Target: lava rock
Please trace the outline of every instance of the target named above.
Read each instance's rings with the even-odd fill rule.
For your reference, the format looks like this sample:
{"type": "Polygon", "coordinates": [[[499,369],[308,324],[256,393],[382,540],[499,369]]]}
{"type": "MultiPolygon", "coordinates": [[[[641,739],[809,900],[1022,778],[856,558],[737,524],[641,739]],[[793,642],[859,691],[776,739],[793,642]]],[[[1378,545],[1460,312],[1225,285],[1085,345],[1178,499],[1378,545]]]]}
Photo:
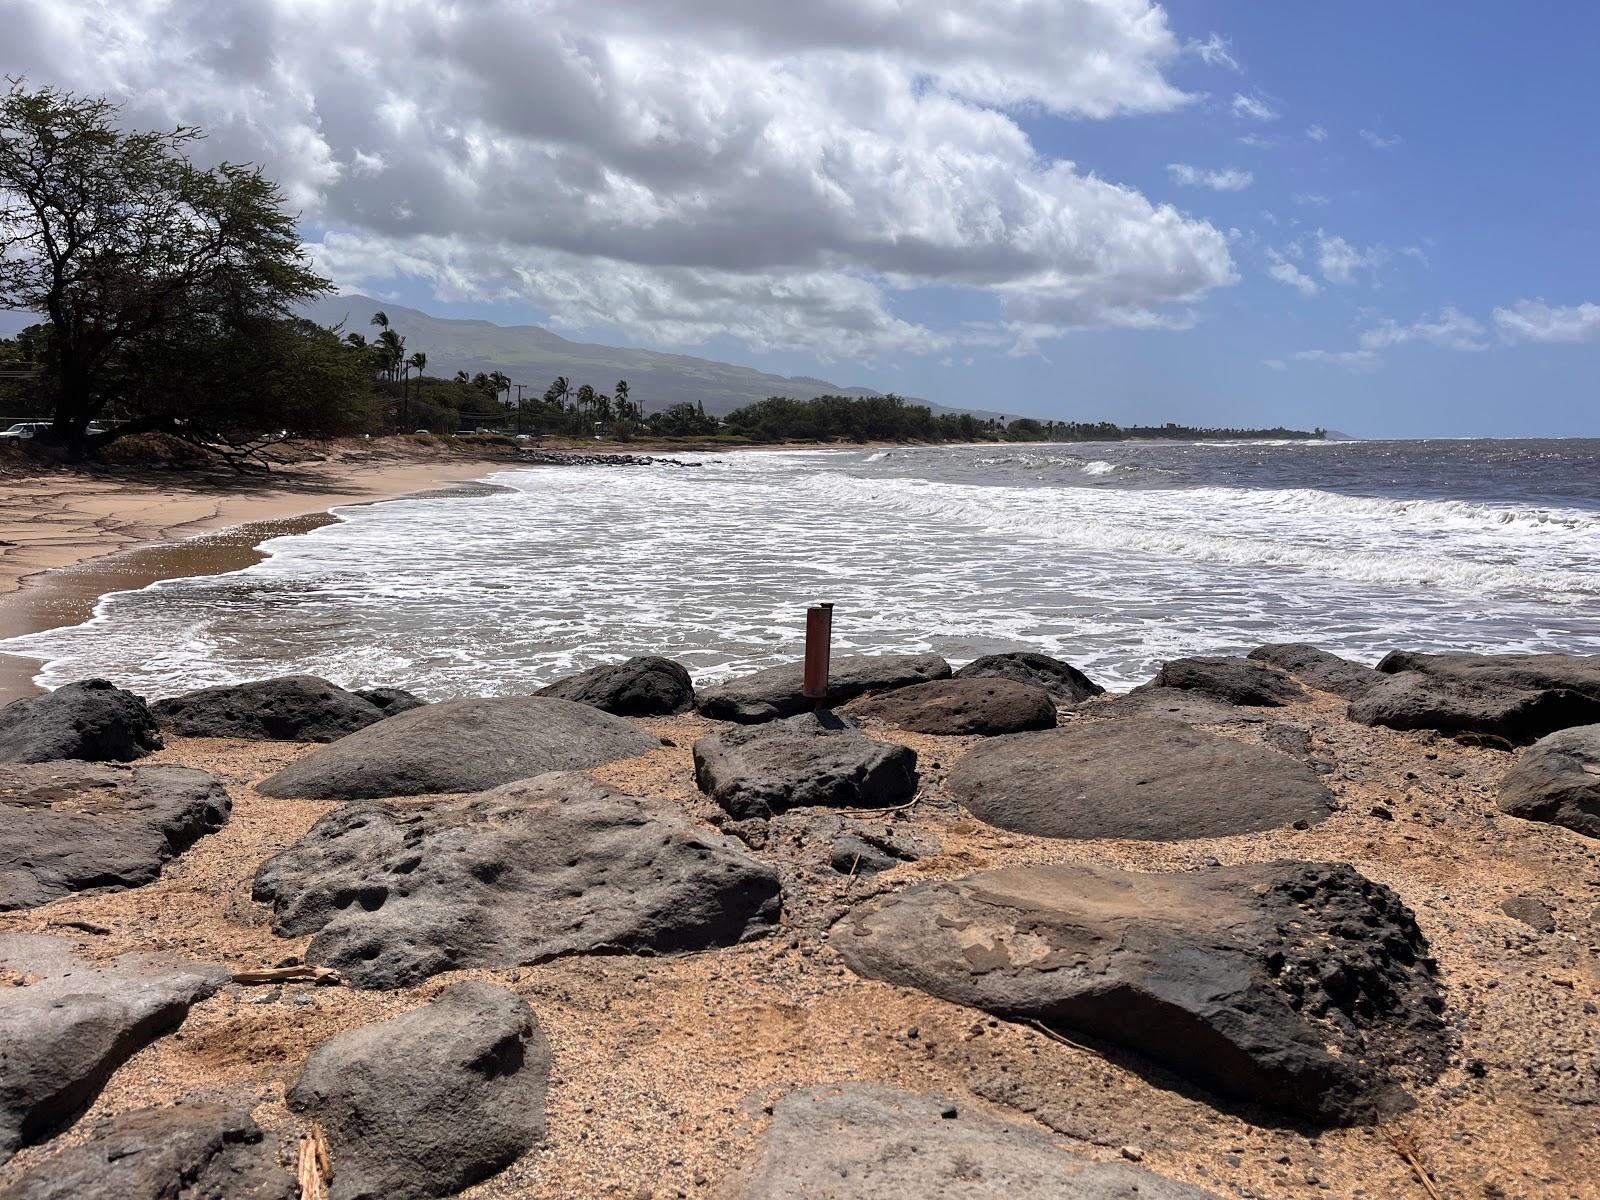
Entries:
{"type": "Polygon", "coordinates": [[[1372,668],[1304,643],[1275,643],[1260,646],[1249,652],[1248,658],[1280,668],[1317,690],[1353,699],[1362,695],[1379,680],[1379,673],[1372,668]]]}
{"type": "Polygon", "coordinates": [[[1377,664],[1377,671],[1387,674],[1415,672],[1436,677],[1485,682],[1519,688],[1569,691],[1600,701],[1600,655],[1534,654],[1429,654],[1406,651],[1392,651],[1377,664]]]}
{"type": "Polygon", "coordinates": [[[1349,705],[1349,719],[1364,724],[1406,730],[1432,730],[1448,734],[1488,734],[1520,745],[1569,726],[1600,722],[1600,700],[1563,688],[1535,688],[1497,681],[1490,675],[1458,676],[1411,671],[1386,677],[1349,705]]]}
{"type": "Polygon", "coordinates": [[[1593,838],[1600,838],[1600,724],[1568,728],[1544,737],[1519,755],[1503,780],[1498,801],[1500,810],[1510,815],[1559,825],[1593,838]]]}
{"type": "Polygon", "coordinates": [[[328,1135],[333,1163],[332,1200],[421,1200],[449,1196],[500,1172],[546,1137],[545,1097],[550,1065],[549,1047],[528,1004],[509,990],[471,980],[447,987],[427,1007],[337,1035],[316,1046],[286,1098],[291,1110],[321,1122],[328,1135]]]}
{"type": "Polygon", "coordinates": [[[1505,915],[1521,922],[1541,933],[1553,933],[1557,928],[1553,912],[1547,904],[1535,896],[1519,895],[1502,900],[1501,910],[1505,915]]]}
{"type": "Polygon", "coordinates": [[[1163,840],[1224,836],[1283,827],[1300,820],[1319,823],[1333,811],[1328,787],[1306,765],[1276,752],[1158,718],[1126,717],[1102,721],[1079,721],[1054,731],[1017,735],[979,744],[956,765],[947,780],[948,791],[977,818],[1010,831],[1043,837],[1163,840]]]}
{"type": "Polygon", "coordinates": [[[551,771],[580,770],[657,749],[659,741],[626,721],[588,706],[552,698],[519,697],[443,701],[399,714],[306,755],[258,785],[261,794],[282,798],[343,799],[472,792],[551,771]]]}
{"type": "Polygon", "coordinates": [[[1104,693],[1105,689],[1069,663],[1041,653],[1022,651],[981,656],[954,672],[956,678],[1001,678],[1042,687],[1060,704],[1074,704],[1104,693]]]}
{"type": "Polygon", "coordinates": [[[834,871],[849,875],[862,875],[875,874],[899,865],[903,860],[887,850],[857,835],[845,834],[835,839],[830,847],[829,864],[834,871]]]}
{"type": "Polygon", "coordinates": [[[223,1104],[206,1101],[181,1102],[177,1106],[139,1109],[102,1120],[89,1133],[87,1140],[62,1150],[20,1175],[9,1187],[0,1190],[0,1200],[297,1200],[299,1193],[294,1177],[281,1160],[276,1138],[268,1139],[250,1115],[248,1101],[223,1104]]]}
{"type": "Polygon", "coordinates": [[[1091,717],[1105,719],[1133,716],[1148,716],[1189,724],[1222,725],[1258,725],[1266,723],[1266,717],[1250,708],[1242,708],[1199,692],[1167,687],[1156,687],[1146,684],[1130,692],[1089,701],[1079,706],[1077,711],[1091,717]]]}
{"type": "Polygon", "coordinates": [[[622,663],[599,666],[560,680],[533,693],[538,696],[549,696],[589,705],[620,716],[657,716],[681,713],[693,708],[695,699],[691,676],[682,665],[664,657],[643,656],[631,658],[622,663]]]}
{"type": "Polygon", "coordinates": [[[1278,707],[1307,697],[1304,688],[1279,669],[1246,658],[1219,656],[1199,656],[1168,660],[1150,683],[1141,686],[1145,689],[1166,688],[1197,692],[1229,704],[1259,707],[1278,707]]]}
{"type": "Polygon", "coordinates": [[[113,1072],[134,1053],[181,1025],[191,1005],[213,994],[228,978],[227,972],[195,964],[166,965],[126,956],[108,963],[93,964],[76,956],[67,941],[50,936],[0,934],[0,1136],[0,1164],[10,1159],[19,1147],[42,1143],[69,1125],[96,1097],[113,1072]]]}
{"type": "Polygon", "coordinates": [[[849,719],[826,713],[810,714],[753,727],[727,730],[698,739],[692,747],[698,788],[736,819],[768,817],[791,808],[810,806],[862,808],[888,807],[911,800],[917,789],[916,753],[908,747],[867,738],[849,719]]]}
{"type": "Polygon", "coordinates": [[[317,676],[294,675],[236,684],[210,687],[156,701],[152,708],[163,727],[180,736],[314,742],[331,742],[392,715],[390,710],[317,676]]]}
{"type": "Polygon", "coordinates": [[[1255,1103],[1324,1125],[1367,1121],[1410,1107],[1404,1083],[1433,1079],[1443,1067],[1448,1048],[1435,969],[1413,915],[1392,891],[1343,864],[1278,861],[1176,874],[1143,874],[1087,865],[1032,865],[987,871],[955,881],[921,884],[860,906],[834,927],[830,942],[857,974],[923,990],[1016,1021],[1033,1022],[1102,1040],[1223,1096],[1255,1103]]]}
{"type": "Polygon", "coordinates": [[[108,766],[72,761],[35,764],[0,765],[0,911],[30,908],[88,888],[118,890],[145,885],[157,879],[166,863],[227,821],[232,803],[223,786],[205,772],[177,766],[108,766]]]}
{"type": "Polygon", "coordinates": [[[253,898],[273,906],[273,930],[285,937],[313,934],[306,961],[336,967],[358,988],[404,988],[445,970],[506,967],[582,953],[664,953],[735,944],[763,932],[778,918],[780,888],[774,869],[740,852],[724,837],[702,831],[672,809],[652,807],[577,774],[550,774],[460,799],[396,804],[369,801],[346,804],[325,815],[298,843],[263,864],[254,881],[253,898]]]}
{"type": "Polygon", "coordinates": [[[25,698],[0,707],[0,762],[32,763],[66,759],[93,761],[133,761],[163,747],[155,718],[143,699],[100,678],[67,684],[45,695],[25,698]]]}
{"type": "Polygon", "coordinates": [[[994,735],[1052,728],[1057,724],[1055,701],[1044,688],[1007,679],[973,678],[954,678],[917,684],[863,701],[853,708],[857,715],[882,721],[915,732],[934,735],[994,735]]]}
{"type": "MultiPolygon", "coordinates": [[[[817,702],[802,695],[803,664],[793,663],[766,669],[702,691],[699,697],[699,711],[708,718],[753,724],[799,714],[816,706],[817,702]]],[[[909,655],[850,655],[831,660],[826,705],[841,704],[869,692],[880,692],[951,676],[951,667],[942,657],[932,654],[909,655]]]]}
{"type": "Polygon", "coordinates": [[[427,702],[405,689],[385,686],[355,689],[353,694],[375,706],[387,717],[424,706],[427,702]]]}
{"type": "Polygon", "coordinates": [[[924,1200],[947,1197],[998,1200],[1215,1200],[1213,1194],[1125,1163],[1097,1163],[1061,1149],[1043,1132],[1003,1121],[939,1095],[911,1093],[874,1084],[850,1082],[796,1089],[777,1099],[755,1166],[731,1193],[742,1200],[924,1200]]]}

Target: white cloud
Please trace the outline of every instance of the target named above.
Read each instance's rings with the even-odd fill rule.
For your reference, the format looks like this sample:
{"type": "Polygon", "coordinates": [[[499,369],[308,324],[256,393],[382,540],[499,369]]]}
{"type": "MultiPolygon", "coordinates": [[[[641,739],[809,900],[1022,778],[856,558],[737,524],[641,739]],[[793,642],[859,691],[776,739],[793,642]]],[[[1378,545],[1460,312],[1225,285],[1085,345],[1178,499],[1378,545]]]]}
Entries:
{"type": "Polygon", "coordinates": [[[1363,350],[1374,351],[1399,345],[1417,342],[1460,351],[1481,351],[1488,348],[1485,328],[1479,321],[1448,305],[1433,319],[1424,318],[1408,325],[1401,325],[1391,319],[1386,319],[1376,326],[1361,333],[1357,341],[1363,350]]]}
{"type": "Polygon", "coordinates": [[[1175,110],[1194,100],[1165,76],[1184,48],[1150,0],[931,0],[917,6],[849,0],[615,0],[599,6],[572,0],[487,0],[464,6],[377,0],[362,5],[286,0],[224,5],[193,0],[9,0],[7,67],[46,81],[125,98],[128,123],[147,127],[194,121],[210,130],[206,153],[262,163],[303,211],[317,260],[345,286],[420,276],[447,298],[518,298],[548,310],[563,329],[611,326],[643,341],[672,345],[728,334],[757,347],[797,347],[835,356],[936,349],[958,336],[895,316],[897,293],[924,286],[977,290],[999,301],[1003,322],[1055,334],[1075,326],[1183,324],[1194,301],[1236,278],[1223,233],[1208,224],[1040,153],[1011,114],[1015,107],[1086,118],[1175,110]]]}
{"type": "Polygon", "coordinates": [[[1316,193],[1297,193],[1291,196],[1291,201],[1297,205],[1315,207],[1325,207],[1331,204],[1331,198],[1325,195],[1316,193]]]}
{"type": "Polygon", "coordinates": [[[1214,32],[1203,40],[1195,39],[1186,44],[1185,49],[1201,58],[1208,66],[1222,66],[1236,72],[1241,70],[1240,64],[1232,54],[1230,41],[1214,32]]]}
{"type": "Polygon", "coordinates": [[[1211,170],[1180,163],[1168,164],[1167,170],[1172,180],[1179,185],[1202,187],[1221,192],[1241,191],[1251,186],[1254,180],[1252,172],[1231,168],[1211,170]]]}
{"type": "Polygon", "coordinates": [[[1390,149],[1401,144],[1403,139],[1397,135],[1385,136],[1374,131],[1362,128],[1359,132],[1361,139],[1374,149],[1382,151],[1390,149]]]}
{"type": "Polygon", "coordinates": [[[1339,366],[1353,370],[1373,370],[1380,364],[1381,360],[1377,354],[1368,350],[1338,351],[1319,350],[1298,351],[1290,356],[1297,361],[1339,366]]]}
{"type": "Polygon", "coordinates": [[[1312,124],[1305,129],[1305,136],[1315,142],[1322,142],[1326,141],[1329,135],[1325,128],[1319,125],[1312,124]]]}
{"type": "MultiPolygon", "coordinates": [[[[1316,295],[1320,290],[1320,286],[1314,280],[1299,269],[1285,254],[1269,248],[1267,255],[1269,261],[1268,274],[1270,278],[1296,289],[1304,296],[1316,295]]],[[[1294,258],[1299,254],[1292,254],[1294,258]]]]}
{"type": "Polygon", "coordinates": [[[1242,93],[1234,93],[1231,104],[1231,109],[1235,117],[1263,122],[1276,120],[1280,114],[1258,95],[1246,95],[1242,93]]]}
{"type": "Polygon", "coordinates": [[[1288,369],[1285,361],[1277,358],[1266,358],[1262,360],[1262,364],[1273,371],[1282,372],[1288,369]]]}
{"type": "Polygon", "coordinates": [[[1524,299],[1509,308],[1498,307],[1493,310],[1493,319],[1501,336],[1508,341],[1553,343],[1600,342],[1600,304],[1586,303],[1570,306],[1551,306],[1542,300],[1524,299]]]}
{"type": "Polygon", "coordinates": [[[1362,249],[1355,246],[1342,237],[1330,234],[1320,229],[1316,232],[1317,246],[1317,265],[1324,279],[1338,285],[1354,284],[1360,271],[1373,271],[1387,259],[1387,253],[1380,245],[1362,249]]]}

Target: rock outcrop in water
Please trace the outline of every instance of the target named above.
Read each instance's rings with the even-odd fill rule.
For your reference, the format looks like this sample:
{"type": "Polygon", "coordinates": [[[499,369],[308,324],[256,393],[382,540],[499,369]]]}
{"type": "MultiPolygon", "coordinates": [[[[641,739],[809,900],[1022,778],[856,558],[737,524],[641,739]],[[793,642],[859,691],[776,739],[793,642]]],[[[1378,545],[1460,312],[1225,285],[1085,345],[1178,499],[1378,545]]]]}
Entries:
{"type": "Polygon", "coordinates": [[[1245,658],[1218,656],[1199,656],[1173,659],[1165,662],[1152,681],[1136,690],[1170,689],[1193,692],[1231,705],[1276,707],[1305,698],[1304,689],[1284,672],[1260,662],[1245,658]]]}
{"type": "MultiPolygon", "coordinates": [[[[803,695],[803,666],[797,663],[772,667],[701,691],[698,710],[709,718],[746,723],[758,723],[794,715],[819,707],[818,702],[803,695]]],[[[870,692],[887,691],[934,679],[948,678],[952,673],[949,664],[937,654],[909,655],[847,655],[831,660],[825,705],[838,705],[870,692]]]]}
{"type": "Polygon", "coordinates": [[[776,872],[669,809],[628,797],[578,774],[549,774],[462,799],[404,803],[362,802],[343,805],[321,819],[304,838],[260,867],[252,895],[273,908],[273,929],[282,936],[314,934],[307,960],[336,968],[358,987],[405,988],[446,970],[505,967],[585,953],[660,954],[734,944],[765,931],[779,917],[780,889],[776,872]]]}
{"type": "Polygon", "coordinates": [[[152,708],[161,725],[178,736],[321,742],[331,742],[393,715],[394,696],[386,707],[314,675],[291,675],[244,683],[204,688],[154,702],[152,708]]]}
{"type": "Polygon", "coordinates": [[[1049,692],[1038,686],[1001,678],[968,677],[937,680],[900,689],[858,703],[854,713],[917,733],[946,736],[984,735],[989,736],[1053,728],[1057,723],[1056,705],[1049,692]]]}
{"type": "Polygon", "coordinates": [[[1269,664],[1288,672],[1317,690],[1353,699],[1362,695],[1380,680],[1380,673],[1371,668],[1303,643],[1275,643],[1259,646],[1250,652],[1247,658],[1269,664]]]}
{"type": "Polygon", "coordinates": [[[222,785],[205,772],[174,766],[115,767],[72,761],[0,766],[0,911],[34,907],[85,889],[121,889],[146,885],[160,876],[164,864],[225,823],[232,803],[222,785]]]}
{"type": "Polygon", "coordinates": [[[1020,651],[981,656],[954,672],[957,678],[1001,678],[1042,687],[1059,703],[1066,705],[1074,704],[1104,693],[1105,689],[1069,663],[1038,652],[1020,651]]]}
{"type": "Polygon", "coordinates": [[[399,714],[312,752],[262,782],[257,789],[267,796],[340,800],[479,791],[551,771],[580,770],[658,748],[659,741],[627,721],[588,706],[553,698],[520,697],[445,701],[399,714]]]}
{"type": "Polygon", "coordinates": [[[1015,832],[1054,838],[1121,838],[1162,841],[1224,836],[1321,821],[1332,811],[1332,796],[1313,770],[1283,754],[1162,719],[1131,716],[1101,721],[1081,721],[1054,731],[1014,735],[980,744],[964,756],[949,776],[948,790],[978,819],[1015,832]]]}
{"type": "Polygon", "coordinates": [[[1444,1065],[1447,1046],[1433,964],[1413,916],[1392,892],[1343,864],[1278,862],[1157,876],[1088,866],[1021,866],[915,887],[855,908],[834,930],[830,941],[853,970],[1003,1016],[1102,1039],[1219,1094],[1330,1125],[1362,1121],[1409,1107],[1404,1082],[1430,1080],[1444,1065]]]}
{"type": "Polygon", "coordinates": [[[665,716],[687,711],[694,707],[695,697],[691,676],[681,664],[659,656],[632,657],[623,663],[603,665],[557,681],[539,690],[535,695],[553,697],[589,705],[620,716],[665,716]]]}
{"type": "Polygon", "coordinates": [[[20,699],[0,708],[0,762],[33,763],[65,759],[93,761],[132,761],[163,748],[155,717],[140,697],[99,678],[67,684],[45,695],[20,699]]]}

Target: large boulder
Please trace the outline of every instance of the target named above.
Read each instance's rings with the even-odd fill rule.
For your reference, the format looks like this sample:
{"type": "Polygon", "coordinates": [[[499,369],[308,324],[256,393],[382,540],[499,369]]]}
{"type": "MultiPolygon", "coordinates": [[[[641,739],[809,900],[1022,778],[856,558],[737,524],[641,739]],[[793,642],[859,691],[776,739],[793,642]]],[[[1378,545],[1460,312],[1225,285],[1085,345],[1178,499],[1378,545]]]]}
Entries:
{"type": "Polygon", "coordinates": [[[1073,704],[1104,693],[1105,689],[1068,662],[1040,653],[1023,651],[981,656],[954,672],[957,678],[1001,678],[1042,687],[1060,704],[1073,704]]]}
{"type": "Polygon", "coordinates": [[[1162,840],[1226,836],[1324,820],[1332,810],[1331,793],[1308,766],[1280,753],[1162,719],[1133,716],[1108,720],[1079,720],[1058,730],[997,739],[978,745],[956,764],[946,782],[949,790],[976,818],[1012,831],[1044,837],[1162,840]]]}
{"type": "Polygon", "coordinates": [[[1043,687],[1002,678],[969,677],[937,680],[900,689],[860,702],[853,710],[860,716],[875,719],[914,732],[935,735],[995,735],[1053,728],[1057,723],[1056,702],[1043,687]]]}
{"type": "Polygon", "coordinates": [[[133,761],[163,747],[155,718],[143,699],[102,679],[92,679],[64,685],[45,695],[20,699],[0,708],[0,762],[30,763],[66,759],[93,761],[133,761]]]}
{"type": "Polygon", "coordinates": [[[392,714],[390,710],[317,676],[291,675],[232,685],[208,687],[154,702],[153,711],[163,727],[180,736],[311,742],[330,742],[368,726],[392,714]]]}
{"type": "Polygon", "coordinates": [[[204,772],[177,766],[125,767],[65,761],[39,764],[0,765],[0,911],[33,907],[85,889],[124,889],[154,882],[167,862],[227,822],[232,801],[221,784],[204,772]]]}
{"type": "Polygon", "coordinates": [[[1276,707],[1307,698],[1304,689],[1286,674],[1272,666],[1245,658],[1221,656],[1199,656],[1173,659],[1165,662],[1152,681],[1141,689],[1165,688],[1196,692],[1228,704],[1261,707],[1276,707]]]}
{"type": "Polygon", "coordinates": [[[1377,671],[1387,674],[1414,672],[1435,676],[1478,681],[1537,690],[1568,690],[1600,701],[1600,655],[1540,654],[1431,654],[1408,651],[1392,651],[1377,664],[1377,671]]]}
{"type": "MultiPolygon", "coordinates": [[[[803,696],[803,664],[795,663],[769,668],[702,691],[699,697],[699,711],[707,717],[744,723],[758,723],[795,715],[819,706],[816,700],[803,696]]],[[[834,658],[830,664],[828,692],[824,705],[839,705],[866,693],[886,691],[952,675],[950,666],[942,657],[934,654],[908,655],[853,655],[834,658]]]]}
{"type": "Polygon", "coordinates": [[[427,702],[407,690],[389,686],[376,686],[355,689],[353,694],[365,700],[382,711],[385,716],[393,716],[412,709],[424,706],[427,702]]]}
{"type": "Polygon", "coordinates": [[[811,806],[862,808],[888,807],[912,799],[917,788],[916,753],[906,746],[877,741],[862,734],[850,719],[826,713],[808,714],[762,725],[732,729],[697,739],[692,748],[697,786],[735,818],[764,818],[792,808],[811,806]]]}
{"type": "Polygon", "coordinates": [[[1513,816],[1560,825],[1590,837],[1600,838],[1600,724],[1568,728],[1544,737],[1519,755],[1502,782],[1499,799],[1500,810],[1513,816]]]}
{"type": "Polygon", "coordinates": [[[859,906],[834,927],[830,942],[858,974],[912,987],[1004,1017],[1103,1040],[1216,1093],[1326,1124],[1368,1121],[1410,1106],[1405,1084],[1433,1078],[1444,1065],[1447,1047],[1434,965],[1412,914],[1394,893],[1343,864],[1278,861],[1176,874],[1144,874],[1088,865],[1031,865],[987,871],[955,881],[921,884],[859,906]]]}
{"type": "Polygon", "coordinates": [[[332,1200],[425,1200],[454,1194],[503,1170],[542,1140],[546,1132],[545,1096],[550,1064],[549,1048],[529,1005],[513,993],[486,983],[468,980],[442,990],[430,1004],[403,1015],[336,1035],[314,1048],[286,1099],[291,1110],[321,1122],[328,1136],[333,1165],[332,1200]]]}
{"type": "Polygon", "coordinates": [[[626,721],[586,705],[552,698],[520,697],[445,701],[404,712],[306,755],[261,783],[257,789],[265,795],[283,798],[352,799],[478,791],[547,772],[584,769],[658,748],[659,741],[626,721]]]}
{"type": "Polygon", "coordinates": [[[1600,700],[1566,688],[1539,688],[1498,681],[1491,675],[1449,675],[1412,671],[1386,676],[1350,704],[1347,715],[1357,723],[1406,730],[1430,730],[1450,734],[1488,735],[1523,744],[1569,726],[1600,722],[1600,700]]]}
{"type": "Polygon", "coordinates": [[[19,1147],[41,1143],[67,1127],[93,1100],[114,1071],[136,1052],[182,1023],[191,1005],[210,995],[227,980],[227,973],[195,964],[165,965],[128,957],[97,965],[75,956],[66,940],[36,935],[0,935],[0,1164],[10,1159],[19,1147]]]}
{"type": "Polygon", "coordinates": [[[1213,1194],[1123,1162],[1097,1163],[1066,1151],[1040,1130],[1006,1122],[944,1096],[906,1092],[874,1084],[850,1082],[797,1089],[776,1100],[757,1162],[732,1194],[740,1200],[929,1200],[1205,1200],[1213,1194]]]}
{"type": "Polygon", "coordinates": [[[273,905],[273,930],[286,937],[316,934],[306,954],[309,961],[338,968],[356,987],[403,988],[446,970],[506,967],[580,953],[663,953],[734,944],[766,930],[779,916],[779,882],[774,869],[738,851],[727,838],[702,830],[672,809],[652,807],[578,774],[553,774],[460,799],[404,803],[360,802],[343,805],[321,818],[303,838],[259,868],[253,898],[273,905]]]}
{"type": "Polygon", "coordinates": [[[1260,646],[1249,652],[1248,658],[1274,666],[1289,673],[1317,690],[1353,699],[1363,694],[1379,680],[1379,673],[1372,668],[1304,643],[1274,643],[1260,646]]]}
{"type": "Polygon", "coordinates": [[[681,713],[694,707],[694,690],[690,675],[682,665],[664,657],[638,656],[617,664],[602,665],[557,681],[535,693],[589,705],[620,716],[657,716],[681,713]]]}
{"type": "Polygon", "coordinates": [[[139,1109],[100,1120],[83,1141],[59,1151],[21,1174],[10,1186],[0,1190],[0,1200],[297,1200],[300,1194],[294,1177],[282,1161],[277,1137],[267,1137],[251,1117],[247,1100],[224,1103],[191,1099],[173,1106],[139,1109]]]}

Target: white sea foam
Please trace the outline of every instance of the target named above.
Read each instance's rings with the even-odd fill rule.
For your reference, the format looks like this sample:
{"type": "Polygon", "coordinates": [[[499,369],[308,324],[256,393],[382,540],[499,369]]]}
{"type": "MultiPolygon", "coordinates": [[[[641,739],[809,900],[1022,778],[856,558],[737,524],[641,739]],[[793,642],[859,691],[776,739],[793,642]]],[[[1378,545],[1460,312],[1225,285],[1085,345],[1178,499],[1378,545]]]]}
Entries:
{"type": "Polygon", "coordinates": [[[427,498],[342,510],[342,522],[268,544],[265,561],[228,576],[170,581],[104,599],[87,625],[16,639],[0,649],[42,657],[48,685],[99,673],[150,695],[298,670],[345,683],[405,685],[428,696],[519,693],[591,664],[649,651],[679,657],[705,682],[782,660],[795,653],[803,605],[818,597],[835,601],[838,651],[936,650],[957,661],[1022,645],[1068,657],[1111,686],[1131,686],[1173,654],[1242,649],[1272,639],[1310,640],[1370,662],[1390,647],[1600,650],[1600,513],[1576,508],[1353,496],[1313,488],[1141,485],[1151,466],[1068,455],[1051,451],[966,451],[952,483],[950,451],[741,453],[696,457],[697,468],[511,470],[495,477],[509,489],[482,496],[427,498]],[[1045,458],[1091,485],[1032,480],[1045,458]],[[1004,483],[970,482],[993,470],[1004,483]]]}

